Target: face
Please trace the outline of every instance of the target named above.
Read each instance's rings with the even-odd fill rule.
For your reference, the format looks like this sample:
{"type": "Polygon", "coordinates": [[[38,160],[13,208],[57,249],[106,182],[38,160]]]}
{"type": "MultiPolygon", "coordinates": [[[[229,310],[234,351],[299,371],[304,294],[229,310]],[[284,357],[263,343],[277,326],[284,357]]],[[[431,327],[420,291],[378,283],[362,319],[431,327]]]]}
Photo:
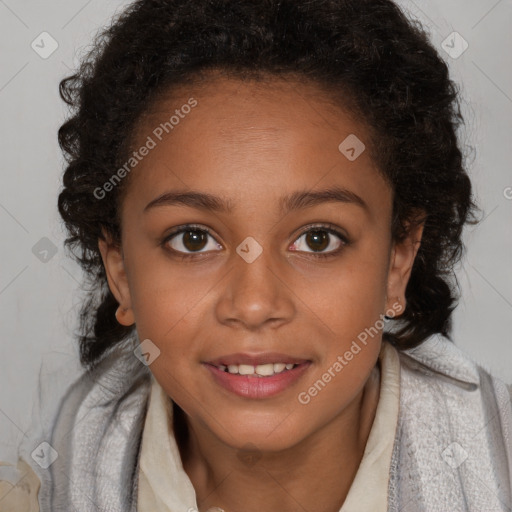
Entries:
{"type": "Polygon", "coordinates": [[[358,154],[367,137],[364,126],[325,100],[325,93],[315,86],[274,80],[260,83],[217,77],[205,83],[167,96],[139,124],[135,149],[152,146],[131,171],[122,207],[122,248],[101,240],[99,244],[111,289],[124,311],[117,319],[126,326],[135,323],[140,340],[149,339],[161,352],[149,368],[170,397],[185,411],[190,421],[230,447],[241,448],[249,442],[266,451],[289,448],[347,414],[375,366],[380,348],[383,314],[398,313],[405,304],[404,293],[418,244],[411,243],[422,234],[417,232],[399,246],[391,240],[392,189],[379,173],[367,150],[358,154]],[[266,376],[228,374],[221,367],[238,364],[231,371],[278,374],[266,376]],[[283,364],[296,365],[279,373],[283,364]]]}

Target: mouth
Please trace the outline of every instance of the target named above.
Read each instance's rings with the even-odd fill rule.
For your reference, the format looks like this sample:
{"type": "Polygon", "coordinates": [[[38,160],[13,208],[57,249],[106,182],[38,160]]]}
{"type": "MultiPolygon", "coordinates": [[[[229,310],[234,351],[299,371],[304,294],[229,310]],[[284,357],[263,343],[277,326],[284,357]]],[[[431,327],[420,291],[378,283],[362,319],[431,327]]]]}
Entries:
{"type": "Polygon", "coordinates": [[[225,389],[245,398],[261,399],[270,397],[280,393],[295,383],[307,370],[312,364],[311,360],[301,359],[282,354],[267,353],[265,354],[236,354],[221,357],[202,364],[211,372],[215,382],[225,389]]]}

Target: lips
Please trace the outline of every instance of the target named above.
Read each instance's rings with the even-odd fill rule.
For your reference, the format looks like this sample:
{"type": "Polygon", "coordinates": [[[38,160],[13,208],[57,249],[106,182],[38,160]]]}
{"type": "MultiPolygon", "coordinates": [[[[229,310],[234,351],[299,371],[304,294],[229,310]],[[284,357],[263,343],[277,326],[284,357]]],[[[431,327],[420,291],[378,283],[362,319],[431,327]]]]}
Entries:
{"type": "MultiPolygon", "coordinates": [[[[223,370],[215,365],[208,363],[202,363],[213,378],[213,381],[226,390],[240,397],[248,399],[266,399],[277,395],[294,386],[308,371],[312,364],[309,360],[301,364],[298,364],[291,369],[282,371],[279,373],[267,376],[233,374],[223,370]]],[[[275,357],[274,353],[271,357],[275,357]]]]}

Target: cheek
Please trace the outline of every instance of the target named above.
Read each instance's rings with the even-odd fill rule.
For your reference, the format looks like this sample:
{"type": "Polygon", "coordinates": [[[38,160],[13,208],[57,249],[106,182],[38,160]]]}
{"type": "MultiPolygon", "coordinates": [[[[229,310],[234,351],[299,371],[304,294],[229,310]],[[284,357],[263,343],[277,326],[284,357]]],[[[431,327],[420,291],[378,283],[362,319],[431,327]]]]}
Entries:
{"type": "Polygon", "coordinates": [[[151,364],[150,369],[165,391],[184,409],[188,411],[191,389],[196,400],[207,400],[199,383],[198,364],[199,354],[203,353],[211,330],[211,324],[207,324],[214,306],[211,301],[212,288],[216,282],[213,275],[209,279],[205,276],[195,276],[190,272],[171,270],[169,265],[144,265],[136,269],[133,276],[132,306],[134,310],[137,332],[140,340],[149,339],[159,349],[159,355],[151,364]]]}
{"type": "Polygon", "coordinates": [[[313,273],[305,280],[303,275],[297,281],[297,293],[312,312],[316,313],[331,331],[345,339],[356,336],[361,330],[374,324],[385,309],[387,274],[387,262],[385,254],[372,251],[373,257],[366,256],[369,252],[354,250],[349,254],[333,269],[323,273],[313,273]]]}
{"type": "Polygon", "coordinates": [[[175,331],[183,330],[188,323],[201,321],[197,317],[199,310],[203,307],[204,299],[215,282],[213,273],[208,273],[189,270],[185,264],[179,266],[154,249],[140,254],[135,253],[130,262],[130,271],[128,276],[132,307],[135,314],[137,329],[140,335],[164,342],[169,338],[173,337],[175,331]]]}

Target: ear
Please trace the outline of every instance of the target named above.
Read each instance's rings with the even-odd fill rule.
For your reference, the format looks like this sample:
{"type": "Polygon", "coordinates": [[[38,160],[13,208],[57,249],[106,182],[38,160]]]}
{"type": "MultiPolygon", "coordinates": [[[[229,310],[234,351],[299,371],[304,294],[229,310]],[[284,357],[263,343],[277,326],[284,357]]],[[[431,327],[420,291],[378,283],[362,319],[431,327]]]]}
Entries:
{"type": "Polygon", "coordinates": [[[386,303],[387,310],[394,311],[396,317],[401,315],[404,311],[406,307],[405,291],[409,280],[416,255],[421,243],[424,225],[424,220],[410,223],[408,227],[408,234],[406,238],[399,242],[393,242],[390,257],[390,262],[388,272],[386,303]]]}
{"type": "Polygon", "coordinates": [[[102,228],[103,239],[98,238],[98,244],[106,274],[109,287],[120,306],[116,313],[116,318],[120,324],[127,326],[133,325],[135,321],[131,303],[131,298],[121,246],[113,242],[111,236],[102,228]]]}

